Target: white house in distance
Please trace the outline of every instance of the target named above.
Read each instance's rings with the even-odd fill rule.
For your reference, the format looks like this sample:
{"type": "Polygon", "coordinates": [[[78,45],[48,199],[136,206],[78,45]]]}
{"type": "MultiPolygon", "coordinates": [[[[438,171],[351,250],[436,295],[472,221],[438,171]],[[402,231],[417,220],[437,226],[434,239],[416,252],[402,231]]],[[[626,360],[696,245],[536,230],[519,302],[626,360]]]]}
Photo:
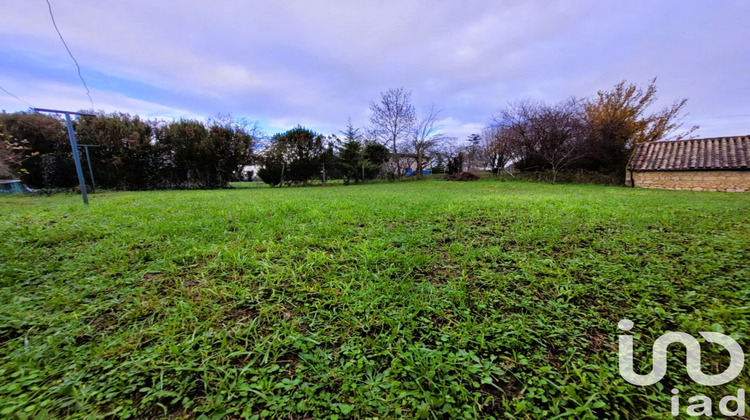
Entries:
{"type": "Polygon", "coordinates": [[[242,180],[245,181],[255,181],[253,182],[261,181],[257,174],[259,169],[260,169],[260,165],[246,165],[242,167],[240,174],[242,180]]]}

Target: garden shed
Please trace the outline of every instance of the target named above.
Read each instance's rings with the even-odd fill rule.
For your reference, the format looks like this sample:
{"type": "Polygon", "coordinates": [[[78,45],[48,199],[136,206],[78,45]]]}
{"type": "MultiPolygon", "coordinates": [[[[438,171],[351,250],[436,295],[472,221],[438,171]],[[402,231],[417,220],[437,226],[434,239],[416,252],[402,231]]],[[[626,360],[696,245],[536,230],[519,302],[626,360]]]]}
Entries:
{"type": "Polygon", "coordinates": [[[637,145],[626,171],[626,184],[633,187],[676,190],[750,192],[750,136],[743,136],[666,141],[646,142],[637,145]]]}

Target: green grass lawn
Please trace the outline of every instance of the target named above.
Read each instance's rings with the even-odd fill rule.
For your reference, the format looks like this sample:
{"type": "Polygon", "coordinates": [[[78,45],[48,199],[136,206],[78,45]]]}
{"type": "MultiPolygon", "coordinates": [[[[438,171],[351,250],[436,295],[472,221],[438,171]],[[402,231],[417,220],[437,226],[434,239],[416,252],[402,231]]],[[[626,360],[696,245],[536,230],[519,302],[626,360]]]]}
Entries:
{"type": "MultiPolygon", "coordinates": [[[[618,320],[632,318],[640,366],[649,367],[652,341],[666,331],[725,331],[748,350],[750,327],[750,194],[644,191],[617,187],[557,185],[485,180],[472,183],[433,181],[320,188],[258,188],[212,191],[124,192],[93,194],[90,207],[83,207],[78,196],[0,197],[0,417],[68,416],[282,418],[412,417],[443,418],[483,416],[501,418],[669,418],[671,388],[678,387],[685,399],[700,392],[716,398],[750,386],[749,366],[729,386],[697,387],[684,372],[684,351],[673,348],[668,375],[657,385],[636,388],[620,378],[617,365],[618,320]]],[[[720,372],[729,357],[712,346],[704,346],[704,372],[720,372]]]]}

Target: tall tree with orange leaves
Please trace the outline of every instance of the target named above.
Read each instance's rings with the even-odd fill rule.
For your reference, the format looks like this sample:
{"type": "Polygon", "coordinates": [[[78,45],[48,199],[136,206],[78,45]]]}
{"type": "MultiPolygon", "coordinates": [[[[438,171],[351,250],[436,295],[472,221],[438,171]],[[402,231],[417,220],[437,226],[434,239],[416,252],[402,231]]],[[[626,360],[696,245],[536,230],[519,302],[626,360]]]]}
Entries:
{"type": "Polygon", "coordinates": [[[651,113],[651,108],[657,100],[656,77],[649,82],[646,89],[625,81],[618,82],[611,90],[598,91],[596,96],[586,101],[583,107],[584,118],[588,129],[584,149],[584,157],[589,166],[600,171],[614,173],[619,172],[623,173],[628,160],[635,146],[641,142],[687,138],[699,127],[695,126],[687,130],[681,131],[684,116],[683,111],[688,99],[678,99],[670,105],[651,113]]]}

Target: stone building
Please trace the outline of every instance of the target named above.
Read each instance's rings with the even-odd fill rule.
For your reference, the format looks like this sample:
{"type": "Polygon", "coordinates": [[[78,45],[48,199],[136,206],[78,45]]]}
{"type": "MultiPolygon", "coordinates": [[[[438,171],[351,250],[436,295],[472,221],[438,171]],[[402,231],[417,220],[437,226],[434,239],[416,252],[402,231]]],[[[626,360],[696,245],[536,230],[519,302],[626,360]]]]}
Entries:
{"type": "Polygon", "coordinates": [[[750,192],[750,136],[731,137],[649,142],[638,144],[626,170],[626,184],[633,187],[678,190],[745,192],[750,192]]]}

